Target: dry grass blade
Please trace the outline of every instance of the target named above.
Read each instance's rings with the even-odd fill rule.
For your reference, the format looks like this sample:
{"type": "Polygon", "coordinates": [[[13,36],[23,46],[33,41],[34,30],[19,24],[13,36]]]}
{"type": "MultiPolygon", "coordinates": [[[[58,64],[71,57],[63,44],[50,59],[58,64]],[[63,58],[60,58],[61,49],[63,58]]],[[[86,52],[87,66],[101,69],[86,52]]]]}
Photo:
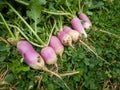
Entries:
{"type": "Polygon", "coordinates": [[[9,42],[5,39],[2,37],[0,37],[0,41],[2,41],[9,45],[9,42]]]}
{"type": "Polygon", "coordinates": [[[8,68],[7,70],[1,69],[0,72],[1,72],[0,75],[0,85],[11,85],[8,83],[4,80],[7,73],[8,73],[8,68]]]}
{"type": "Polygon", "coordinates": [[[7,85],[9,87],[10,90],[18,90],[14,86],[9,83],[7,81],[5,81],[5,78],[8,72],[10,71],[8,69],[6,70],[4,68],[0,69],[0,71],[1,73],[0,73],[0,85],[3,85],[3,87],[0,88],[0,90],[6,90],[6,87],[4,87],[4,85],[7,85]],[[4,89],[5,88],[5,89],[4,89]]]}
{"type": "Polygon", "coordinates": [[[120,90],[120,83],[118,82],[111,82],[111,80],[106,80],[108,81],[104,81],[102,90],[110,90],[108,89],[113,90],[120,90]]]}
{"type": "Polygon", "coordinates": [[[8,73],[8,68],[5,72],[2,68],[0,71],[1,71],[0,76],[0,81],[4,80],[7,73],[8,73]]]}

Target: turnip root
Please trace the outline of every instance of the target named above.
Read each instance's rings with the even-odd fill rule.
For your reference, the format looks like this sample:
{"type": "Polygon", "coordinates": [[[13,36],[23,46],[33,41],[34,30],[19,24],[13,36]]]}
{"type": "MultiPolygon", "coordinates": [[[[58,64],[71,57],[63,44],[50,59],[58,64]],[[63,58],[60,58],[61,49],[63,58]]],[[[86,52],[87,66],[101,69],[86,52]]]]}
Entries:
{"type": "Polygon", "coordinates": [[[47,69],[47,67],[45,66],[43,58],[40,56],[40,54],[35,51],[31,44],[27,41],[19,41],[17,44],[17,46],[18,50],[23,57],[26,64],[30,66],[32,68],[38,70],[42,70],[47,72],[60,78],[61,80],[61,77],[57,74],[47,69]]]}
{"type": "Polygon", "coordinates": [[[71,22],[73,29],[81,33],[82,34],[84,34],[84,37],[87,38],[87,33],[85,31],[83,26],[82,25],[81,21],[78,17],[74,17],[71,21],[71,22]]]}
{"type": "Polygon", "coordinates": [[[92,24],[90,20],[86,14],[84,13],[80,13],[79,18],[84,21],[82,25],[83,25],[84,28],[89,29],[90,27],[91,25],[92,27],[92,24]]]}
{"type": "Polygon", "coordinates": [[[57,36],[58,34],[58,38],[59,38],[63,45],[72,47],[73,48],[74,48],[72,44],[72,39],[70,35],[63,31],[59,31],[61,32],[58,32],[57,36]]]}
{"type": "Polygon", "coordinates": [[[55,53],[59,56],[62,57],[63,51],[64,51],[64,47],[60,41],[56,36],[52,36],[50,40],[49,45],[50,46],[54,49],[55,53]]]}
{"type": "Polygon", "coordinates": [[[33,48],[31,44],[27,41],[23,40],[24,41],[19,41],[17,44],[18,52],[19,50],[20,54],[24,55],[28,50],[33,50],[33,48]]]}
{"type": "Polygon", "coordinates": [[[84,13],[80,13],[79,18],[84,21],[90,23],[92,26],[92,24],[90,20],[86,14],[84,13]]]}
{"type": "Polygon", "coordinates": [[[67,33],[71,36],[73,41],[76,42],[80,39],[81,39],[81,36],[79,32],[72,29],[68,26],[64,26],[63,29],[63,31],[67,33]]]}
{"type": "Polygon", "coordinates": [[[58,59],[56,54],[53,48],[49,46],[45,46],[47,47],[42,48],[41,53],[41,55],[46,63],[49,65],[54,64],[54,65],[56,68],[56,72],[58,72],[58,70],[57,59],[58,59]]]}
{"type": "Polygon", "coordinates": [[[30,49],[32,50],[28,50],[24,55],[24,60],[26,63],[27,64],[31,67],[35,69],[39,69],[43,68],[45,64],[44,65],[44,60],[42,58],[39,54],[40,53],[38,53],[34,50],[30,49]]]}
{"type": "Polygon", "coordinates": [[[85,29],[89,29],[91,25],[89,22],[85,22],[82,24],[85,29]]]}
{"type": "Polygon", "coordinates": [[[49,46],[45,46],[47,47],[42,48],[41,53],[41,55],[47,64],[55,64],[57,61],[57,57],[55,52],[53,48],[49,46]]]}

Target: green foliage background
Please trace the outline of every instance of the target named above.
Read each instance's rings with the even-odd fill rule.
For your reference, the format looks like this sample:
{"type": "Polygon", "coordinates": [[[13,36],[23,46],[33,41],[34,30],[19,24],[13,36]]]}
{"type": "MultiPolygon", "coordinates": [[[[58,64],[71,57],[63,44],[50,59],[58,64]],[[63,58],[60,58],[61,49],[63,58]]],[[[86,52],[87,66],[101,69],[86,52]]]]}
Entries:
{"type": "MultiPolygon", "coordinates": [[[[105,63],[105,62],[98,58],[90,51],[84,46],[79,43],[74,43],[75,50],[69,47],[65,47],[65,49],[62,60],[58,59],[59,72],[62,73],[68,72],[74,70],[74,69],[80,72],[80,73],[72,76],[68,76],[64,77],[62,82],[59,78],[53,76],[52,78],[49,74],[42,71],[38,71],[31,68],[24,63],[22,57],[19,53],[15,45],[7,43],[7,39],[13,39],[11,40],[18,39],[18,37],[24,37],[16,28],[10,27],[10,30],[14,33],[15,37],[14,39],[10,36],[10,34],[4,24],[2,19],[0,17],[0,71],[1,69],[0,75],[0,79],[2,74],[2,71],[7,69],[10,71],[6,75],[4,80],[12,85],[7,85],[1,84],[1,79],[0,80],[0,88],[5,88],[5,90],[10,90],[10,88],[18,90],[59,90],[64,89],[62,90],[67,90],[64,84],[64,81],[71,90],[119,90],[120,88],[120,31],[120,11],[119,13],[120,7],[120,0],[80,0],[82,1],[81,5],[83,5],[84,3],[83,12],[86,13],[92,22],[93,26],[88,30],[85,31],[88,33],[88,39],[83,41],[85,42],[99,54],[103,58],[111,65],[105,63]],[[112,33],[105,33],[100,30],[103,30],[112,33]]],[[[71,12],[68,7],[70,7],[73,13],[77,15],[81,12],[80,11],[78,3],[78,0],[7,0],[19,13],[35,31],[45,44],[47,43],[55,20],[59,23],[59,17],[62,16],[62,23],[70,26],[70,19],[63,15],[55,15],[49,14],[44,12],[44,10],[57,12],[62,11],[61,7],[63,7],[67,12],[71,12]]],[[[34,35],[15,13],[6,3],[6,1],[2,0],[0,2],[0,11],[8,24],[14,25],[20,28],[30,40],[37,44],[41,44],[34,35]]],[[[39,53],[41,48],[34,45],[33,46],[39,53]]],[[[49,67],[52,71],[52,66],[46,66],[49,67]]],[[[54,30],[54,35],[56,34],[54,30]]]]}

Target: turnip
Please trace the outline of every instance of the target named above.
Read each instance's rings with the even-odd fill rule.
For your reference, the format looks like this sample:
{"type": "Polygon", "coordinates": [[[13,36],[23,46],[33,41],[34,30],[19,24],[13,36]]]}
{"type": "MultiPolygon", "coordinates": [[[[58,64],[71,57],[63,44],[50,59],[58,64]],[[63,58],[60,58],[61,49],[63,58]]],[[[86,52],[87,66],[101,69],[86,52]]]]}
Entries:
{"type": "Polygon", "coordinates": [[[71,21],[71,22],[73,29],[83,34],[84,34],[85,38],[87,38],[87,33],[85,31],[80,19],[78,17],[74,17],[71,21]]]}
{"type": "Polygon", "coordinates": [[[81,40],[81,36],[79,32],[74,30],[68,26],[64,26],[63,29],[63,31],[69,34],[72,38],[74,42],[77,42],[80,38],[81,40]]]}
{"type": "Polygon", "coordinates": [[[56,68],[56,72],[58,72],[58,70],[57,59],[58,59],[56,54],[53,48],[49,46],[45,46],[47,47],[42,48],[41,53],[41,55],[46,63],[49,65],[54,64],[54,65],[56,68]]]}
{"type": "Polygon", "coordinates": [[[54,49],[55,53],[59,56],[62,57],[63,51],[64,51],[64,47],[58,38],[59,37],[53,36],[52,36],[50,40],[49,45],[50,46],[54,49]]]}
{"type": "MultiPolygon", "coordinates": [[[[17,44],[17,48],[20,53],[23,57],[24,58],[24,62],[32,68],[38,70],[42,70],[47,72],[51,74],[56,76],[62,80],[62,78],[61,77],[69,75],[71,75],[79,73],[78,71],[76,72],[64,74],[58,74],[54,72],[53,72],[46,67],[44,61],[42,57],[39,53],[35,51],[31,44],[27,41],[19,41],[17,44]]],[[[54,58],[55,60],[54,59],[55,63],[57,59],[56,60],[56,55],[54,58]]],[[[53,53],[54,52],[51,52],[53,56],[54,56],[53,53]]],[[[49,55],[48,56],[49,58],[49,55]]]]}
{"type": "Polygon", "coordinates": [[[63,31],[59,31],[57,34],[58,38],[59,38],[63,45],[72,47],[73,48],[74,48],[72,44],[72,39],[70,35],[63,31]]]}
{"type": "Polygon", "coordinates": [[[44,65],[44,60],[42,58],[39,54],[39,52],[38,54],[35,50],[31,49],[29,50],[25,53],[24,54],[24,60],[26,63],[27,64],[31,67],[35,69],[39,69],[43,68],[45,64],[44,65]]]}
{"type": "Polygon", "coordinates": [[[19,50],[20,54],[24,55],[28,50],[33,50],[33,48],[31,44],[27,41],[22,40],[24,41],[19,41],[17,44],[18,52],[19,50]]]}
{"type": "Polygon", "coordinates": [[[79,18],[84,21],[82,25],[83,25],[84,28],[89,29],[90,27],[91,25],[92,27],[92,24],[90,20],[86,14],[84,13],[80,13],[79,18]]]}
{"type": "Polygon", "coordinates": [[[89,29],[91,26],[92,25],[88,22],[85,22],[82,24],[85,29],[89,29]]]}
{"type": "Polygon", "coordinates": [[[17,46],[18,50],[23,57],[26,64],[30,66],[32,68],[38,70],[42,70],[54,75],[60,78],[61,80],[61,77],[57,74],[47,69],[47,67],[45,66],[43,58],[42,58],[38,52],[36,52],[30,43],[26,41],[19,41],[17,44],[17,46]]]}
{"type": "Polygon", "coordinates": [[[92,26],[92,24],[90,20],[86,14],[84,13],[80,13],[79,18],[84,21],[90,23],[92,26]]]}
{"type": "Polygon", "coordinates": [[[41,55],[47,64],[55,64],[57,61],[57,56],[53,48],[49,46],[47,46],[41,49],[41,55]]]}

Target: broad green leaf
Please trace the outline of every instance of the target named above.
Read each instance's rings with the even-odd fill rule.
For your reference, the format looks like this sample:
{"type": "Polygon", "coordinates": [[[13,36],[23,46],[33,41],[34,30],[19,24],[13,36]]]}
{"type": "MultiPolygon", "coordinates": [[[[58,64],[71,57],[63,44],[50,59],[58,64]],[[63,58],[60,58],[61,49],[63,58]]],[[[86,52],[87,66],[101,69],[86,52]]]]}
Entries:
{"type": "MultiPolygon", "coordinates": [[[[32,0],[29,7],[27,11],[26,10],[27,15],[30,19],[34,20],[34,23],[31,23],[34,25],[34,29],[37,33],[38,30],[38,28],[37,24],[40,23],[43,18],[42,14],[41,16],[41,12],[43,9],[44,8],[40,5],[42,4],[39,2],[43,0],[36,0],[33,2],[32,0]]],[[[43,3],[45,3],[44,1],[43,3]]]]}
{"type": "Polygon", "coordinates": [[[84,62],[87,66],[88,65],[90,64],[90,59],[86,58],[85,57],[84,62]]]}
{"type": "Polygon", "coordinates": [[[25,72],[30,70],[30,67],[26,66],[22,66],[17,69],[18,71],[19,72],[24,71],[25,72]]]}
{"type": "Polygon", "coordinates": [[[52,84],[48,84],[48,90],[54,90],[54,85],[52,84]]]}
{"type": "Polygon", "coordinates": [[[13,74],[7,74],[5,78],[6,81],[10,83],[12,83],[15,77],[14,78],[13,74]]]}
{"type": "Polygon", "coordinates": [[[10,49],[8,45],[3,45],[5,44],[1,45],[0,46],[0,51],[8,51],[10,49]]]}
{"type": "Polygon", "coordinates": [[[1,56],[0,58],[0,62],[3,62],[4,61],[6,57],[5,56],[1,56]]]}
{"type": "Polygon", "coordinates": [[[30,10],[27,11],[27,16],[35,21],[36,25],[40,22],[41,16],[41,11],[40,10],[41,8],[36,6],[32,6],[30,9],[30,10]]]}
{"type": "Polygon", "coordinates": [[[44,5],[48,2],[45,0],[37,0],[39,1],[41,5],[44,5]]]}

